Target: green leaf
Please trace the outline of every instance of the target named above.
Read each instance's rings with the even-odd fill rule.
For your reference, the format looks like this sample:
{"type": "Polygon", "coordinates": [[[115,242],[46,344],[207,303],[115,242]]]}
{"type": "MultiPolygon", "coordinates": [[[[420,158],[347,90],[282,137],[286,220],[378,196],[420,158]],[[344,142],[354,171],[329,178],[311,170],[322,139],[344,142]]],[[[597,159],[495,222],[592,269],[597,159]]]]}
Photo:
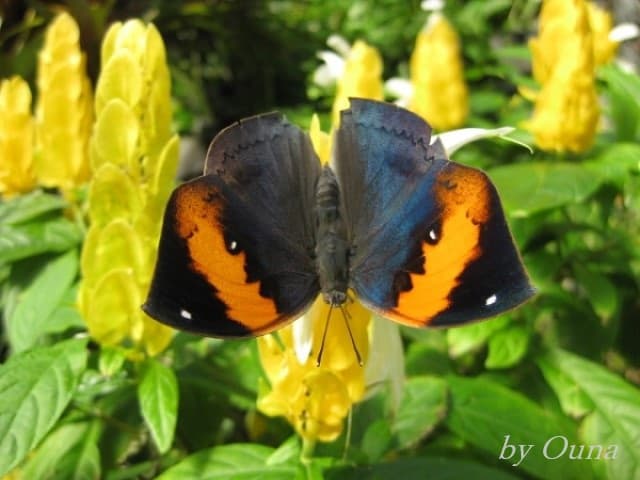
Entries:
{"type": "Polygon", "coordinates": [[[369,461],[376,461],[382,458],[392,443],[392,435],[389,423],[387,419],[379,419],[370,424],[365,432],[362,439],[361,449],[366,455],[369,461]]]}
{"type": "Polygon", "coordinates": [[[576,264],[574,267],[576,278],[580,285],[585,289],[588,299],[597,315],[605,321],[609,320],[614,315],[618,308],[619,302],[619,293],[612,281],[606,276],[576,264]]]}
{"type": "Polygon", "coordinates": [[[556,279],[557,275],[565,260],[560,255],[540,249],[524,254],[523,259],[533,284],[538,289],[540,293],[546,293],[555,291],[560,288],[556,279]]]}
{"type": "Polygon", "coordinates": [[[61,426],[47,436],[35,452],[29,458],[21,470],[22,478],[28,479],[53,480],[76,479],[96,479],[100,477],[99,453],[96,444],[97,422],[92,423],[70,423],[61,426]]]}
{"type": "Polygon", "coordinates": [[[98,369],[102,375],[109,377],[113,376],[121,370],[126,360],[126,349],[118,346],[102,346],[100,352],[98,367],[98,369]]]}
{"type": "Polygon", "coordinates": [[[165,453],[171,446],[175,432],[178,404],[178,389],[177,382],[174,372],[154,358],[150,358],[142,365],[142,374],[138,388],[138,398],[142,415],[160,452],[165,453]]]}
{"type": "Polygon", "coordinates": [[[78,479],[99,479],[101,471],[100,458],[100,453],[97,446],[100,430],[98,422],[94,422],[87,432],[65,456],[59,461],[58,468],[67,475],[56,477],[56,480],[67,478],[75,480],[78,479]]]}
{"type": "Polygon", "coordinates": [[[449,347],[449,353],[454,359],[468,353],[476,350],[483,346],[494,333],[506,327],[511,322],[508,316],[503,315],[493,319],[453,328],[447,329],[447,340],[449,347]]]}
{"type": "Polygon", "coordinates": [[[571,444],[576,444],[576,429],[571,421],[543,409],[524,396],[493,382],[481,378],[472,379],[452,376],[448,377],[451,401],[449,414],[445,422],[450,430],[494,459],[499,460],[510,466],[518,463],[518,467],[538,478],[547,480],[571,478],[589,479],[593,477],[589,462],[572,461],[566,455],[552,461],[544,457],[543,448],[548,440],[561,434],[571,444]],[[534,445],[522,461],[519,450],[506,448],[505,443],[512,445],[534,445]]]}
{"type": "Polygon", "coordinates": [[[60,252],[67,251],[79,244],[82,238],[82,234],[77,226],[65,218],[57,218],[51,221],[30,223],[13,226],[0,224],[0,265],[46,252],[60,252]]]}
{"type": "Polygon", "coordinates": [[[640,169],[640,145],[633,143],[616,143],[607,148],[597,157],[587,162],[583,163],[584,167],[590,170],[592,174],[604,181],[611,182],[621,187],[627,181],[631,172],[638,172],[640,169]]]}
{"type": "Polygon", "coordinates": [[[16,197],[10,200],[0,201],[0,224],[13,225],[30,221],[46,213],[63,209],[67,204],[65,200],[60,196],[47,193],[37,190],[30,193],[16,197]]]}
{"type": "MultiPolygon", "coordinates": [[[[590,445],[600,445],[606,448],[611,445],[617,445],[617,454],[615,460],[600,460],[606,469],[608,478],[624,479],[640,478],[640,436],[637,431],[640,424],[640,390],[625,381],[602,366],[565,351],[558,349],[543,355],[538,362],[546,379],[550,368],[556,369],[577,386],[593,405],[593,410],[583,423],[581,433],[584,441],[590,445]]],[[[558,382],[550,381],[550,384],[558,394],[559,398],[566,399],[566,393],[558,388],[558,382]]]]}
{"type": "Polygon", "coordinates": [[[428,435],[435,429],[445,416],[447,408],[447,384],[442,378],[422,376],[410,378],[406,381],[401,403],[392,426],[392,430],[401,448],[405,448],[413,446],[428,435]]]}
{"type": "Polygon", "coordinates": [[[0,449],[0,475],[4,474],[22,461],[55,424],[69,402],[85,367],[87,358],[86,340],[74,339],[59,343],[55,346],[31,350],[11,357],[4,365],[0,366],[0,449]]]}
{"type": "Polygon", "coordinates": [[[59,333],[71,328],[82,329],[86,328],[86,324],[77,307],[78,282],[69,287],[63,295],[60,302],[51,314],[43,328],[43,333],[49,334],[54,333],[59,333]]]}
{"type": "Polygon", "coordinates": [[[266,463],[275,465],[287,463],[298,464],[301,452],[301,446],[299,437],[293,435],[283,443],[267,458],[266,463]]]}
{"type": "Polygon", "coordinates": [[[524,327],[520,325],[510,325],[510,326],[495,333],[489,340],[488,344],[489,352],[485,362],[485,367],[489,369],[497,369],[510,367],[518,363],[524,356],[528,350],[529,338],[529,331],[524,327]]]}
{"type": "Polygon", "coordinates": [[[596,177],[590,170],[579,164],[555,162],[551,163],[540,163],[522,163],[500,166],[490,170],[489,175],[496,185],[506,211],[512,216],[526,217],[536,212],[569,204],[580,203],[596,191],[601,183],[602,179],[596,177]]]}
{"type": "Polygon", "coordinates": [[[202,480],[253,480],[257,478],[261,480],[280,480],[286,478],[292,478],[296,473],[297,468],[289,463],[279,464],[267,463],[274,450],[268,447],[256,444],[235,444],[216,447],[200,451],[186,458],[160,475],[156,480],[181,480],[191,478],[202,480]]]}
{"type": "Polygon", "coordinates": [[[541,356],[535,361],[541,370],[544,377],[555,393],[562,409],[566,414],[574,418],[579,418],[584,416],[589,412],[593,410],[594,406],[591,400],[573,380],[571,376],[559,369],[557,365],[550,361],[549,356],[541,356]]]}
{"type": "Polygon", "coordinates": [[[599,72],[604,78],[608,85],[609,89],[609,99],[610,115],[619,141],[634,141],[638,132],[638,128],[640,121],[640,77],[636,74],[626,72],[613,65],[601,67],[599,72]]]}
{"type": "Polygon", "coordinates": [[[502,470],[467,460],[458,458],[428,457],[417,457],[415,458],[405,458],[392,462],[379,463],[362,467],[344,467],[328,469],[325,473],[325,480],[350,480],[354,479],[363,480],[394,479],[411,480],[452,480],[463,479],[486,480],[515,480],[520,478],[502,470]]]}
{"type": "Polygon", "coordinates": [[[13,352],[21,352],[34,346],[40,338],[47,330],[49,320],[56,308],[60,306],[61,302],[77,274],[78,268],[78,260],[76,252],[72,250],[45,265],[29,286],[22,294],[11,316],[7,322],[7,333],[13,352]]]}

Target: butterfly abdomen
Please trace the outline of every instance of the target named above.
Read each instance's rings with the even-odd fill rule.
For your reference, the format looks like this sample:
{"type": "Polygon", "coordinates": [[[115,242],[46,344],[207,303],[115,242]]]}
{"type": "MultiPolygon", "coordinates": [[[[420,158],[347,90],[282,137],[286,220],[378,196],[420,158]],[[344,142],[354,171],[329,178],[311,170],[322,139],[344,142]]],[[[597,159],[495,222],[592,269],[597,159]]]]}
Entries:
{"type": "Polygon", "coordinates": [[[349,249],[346,231],[346,226],[340,210],[340,193],[338,183],[335,175],[329,167],[325,166],[319,178],[316,191],[316,220],[317,224],[316,255],[316,264],[322,293],[325,301],[330,304],[335,306],[343,304],[346,299],[346,293],[348,285],[348,255],[349,249]]]}

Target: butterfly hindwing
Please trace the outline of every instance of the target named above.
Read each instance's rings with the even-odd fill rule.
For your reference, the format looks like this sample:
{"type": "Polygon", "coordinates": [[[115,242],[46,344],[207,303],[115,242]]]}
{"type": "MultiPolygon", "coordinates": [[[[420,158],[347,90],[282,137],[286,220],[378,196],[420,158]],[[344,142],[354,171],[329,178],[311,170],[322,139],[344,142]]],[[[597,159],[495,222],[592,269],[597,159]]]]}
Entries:
{"type": "Polygon", "coordinates": [[[280,327],[303,311],[317,296],[319,288],[311,253],[315,242],[314,223],[307,219],[305,212],[312,211],[315,184],[319,170],[319,162],[306,135],[277,114],[266,114],[240,122],[222,131],[214,140],[209,150],[205,175],[182,185],[174,191],[166,209],[155,272],[148,298],[143,308],[150,316],[177,328],[211,336],[240,337],[266,333],[280,327]]]}
{"type": "Polygon", "coordinates": [[[516,306],[532,296],[533,292],[507,226],[496,190],[483,172],[446,160],[441,144],[431,144],[430,127],[416,115],[392,105],[352,98],[350,110],[343,112],[335,146],[336,168],[342,190],[352,250],[351,265],[351,284],[363,303],[387,317],[411,326],[453,325],[495,315],[516,306]]]}

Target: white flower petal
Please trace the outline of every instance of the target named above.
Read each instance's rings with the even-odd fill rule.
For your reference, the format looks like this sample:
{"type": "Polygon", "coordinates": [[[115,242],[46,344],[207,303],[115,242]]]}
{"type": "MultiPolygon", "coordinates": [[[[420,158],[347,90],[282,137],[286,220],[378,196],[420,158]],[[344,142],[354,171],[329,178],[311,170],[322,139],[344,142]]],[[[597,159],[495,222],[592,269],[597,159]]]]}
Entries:
{"type": "Polygon", "coordinates": [[[636,74],[636,67],[634,63],[620,58],[617,58],[615,61],[616,65],[625,72],[628,73],[632,74],[636,74]]]}
{"type": "Polygon", "coordinates": [[[375,392],[378,388],[389,383],[392,402],[394,410],[399,406],[402,395],[404,380],[404,353],[398,325],[374,314],[369,327],[370,346],[368,359],[365,368],[365,383],[368,395],[375,392]]]}
{"type": "Polygon", "coordinates": [[[463,146],[467,144],[483,138],[500,137],[504,137],[515,130],[513,127],[502,127],[494,129],[469,128],[454,130],[436,135],[432,138],[432,144],[438,139],[440,139],[446,151],[449,156],[463,146]]]}
{"type": "Polygon", "coordinates": [[[293,344],[298,362],[302,365],[307,361],[310,355],[313,342],[313,323],[309,308],[307,312],[292,323],[292,328],[293,344]]]}
{"type": "Polygon", "coordinates": [[[413,86],[409,80],[404,78],[397,77],[393,77],[385,82],[384,87],[385,91],[392,97],[399,99],[402,103],[408,104],[413,94],[413,86]]]}
{"type": "Polygon", "coordinates": [[[333,34],[328,37],[326,44],[330,47],[343,57],[346,57],[350,54],[351,46],[345,38],[337,34],[333,34]]]}
{"type": "Polygon", "coordinates": [[[423,0],[421,3],[421,9],[427,11],[439,11],[443,9],[445,4],[444,0],[423,0]]]}
{"type": "Polygon", "coordinates": [[[330,70],[326,64],[322,64],[314,71],[313,76],[313,83],[321,87],[326,88],[331,86],[336,83],[336,78],[331,74],[330,70]]]}
{"type": "Polygon", "coordinates": [[[632,39],[637,38],[640,34],[640,28],[637,24],[631,23],[623,23],[614,27],[609,33],[608,37],[610,41],[617,42],[623,42],[632,39]]]}
{"type": "Polygon", "coordinates": [[[335,80],[339,79],[343,74],[345,67],[346,62],[343,57],[333,52],[329,51],[321,51],[316,55],[324,62],[330,76],[335,80]]]}

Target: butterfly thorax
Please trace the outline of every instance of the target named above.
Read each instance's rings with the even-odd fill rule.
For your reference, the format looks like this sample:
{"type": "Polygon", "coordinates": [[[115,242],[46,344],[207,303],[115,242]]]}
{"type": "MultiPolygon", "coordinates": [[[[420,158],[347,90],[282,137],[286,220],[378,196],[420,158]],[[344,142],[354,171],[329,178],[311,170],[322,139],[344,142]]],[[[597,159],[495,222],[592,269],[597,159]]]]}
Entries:
{"type": "Polygon", "coordinates": [[[319,178],[316,190],[316,212],[317,232],[316,247],[315,251],[317,268],[321,290],[324,299],[329,305],[338,306],[344,304],[347,298],[348,278],[349,264],[348,266],[349,250],[346,226],[340,210],[340,192],[336,176],[329,167],[325,165],[319,178]]]}

